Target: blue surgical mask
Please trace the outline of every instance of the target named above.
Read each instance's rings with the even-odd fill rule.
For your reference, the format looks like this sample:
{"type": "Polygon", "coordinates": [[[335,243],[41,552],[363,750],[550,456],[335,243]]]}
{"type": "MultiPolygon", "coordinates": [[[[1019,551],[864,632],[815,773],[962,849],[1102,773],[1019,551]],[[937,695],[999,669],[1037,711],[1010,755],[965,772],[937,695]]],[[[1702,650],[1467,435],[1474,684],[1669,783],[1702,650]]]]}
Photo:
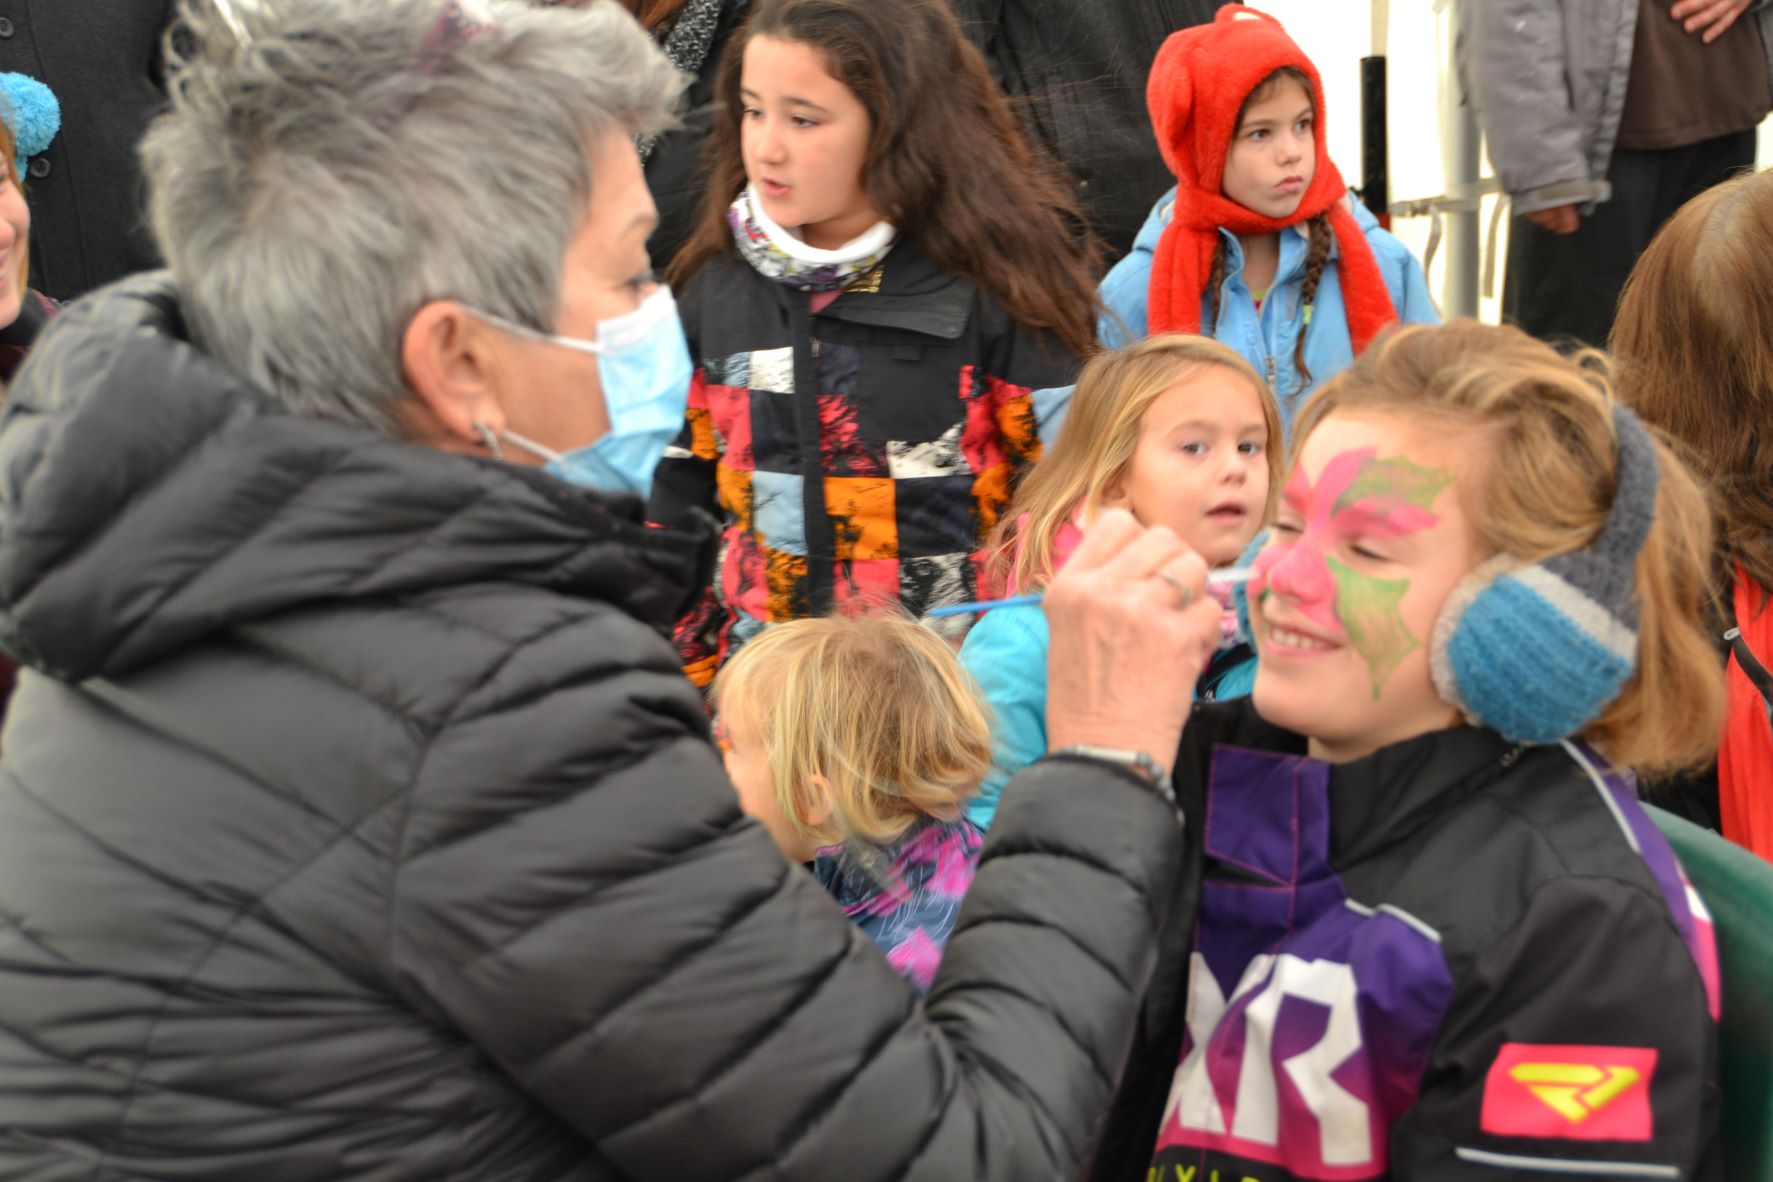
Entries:
{"type": "Polygon", "coordinates": [[[627,492],[645,499],[650,493],[654,473],[663,452],[682,429],[693,370],[677,309],[669,288],[661,286],[630,313],[598,322],[596,341],[539,332],[486,313],[474,314],[512,333],[595,355],[611,429],[590,445],[562,453],[506,430],[502,439],[546,460],[544,470],[567,482],[610,492],[627,492]]]}

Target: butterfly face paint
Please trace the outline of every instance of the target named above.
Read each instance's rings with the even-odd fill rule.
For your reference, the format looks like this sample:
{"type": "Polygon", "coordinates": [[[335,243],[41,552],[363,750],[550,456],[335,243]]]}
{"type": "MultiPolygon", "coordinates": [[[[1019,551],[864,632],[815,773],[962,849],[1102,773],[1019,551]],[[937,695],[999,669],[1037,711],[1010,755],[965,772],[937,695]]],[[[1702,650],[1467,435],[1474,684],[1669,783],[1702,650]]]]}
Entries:
{"type": "Polygon", "coordinates": [[[1259,604],[1272,593],[1285,597],[1289,611],[1320,634],[1314,638],[1327,644],[1345,643],[1361,656],[1368,670],[1372,697],[1378,699],[1388,678],[1422,642],[1406,622],[1401,606],[1412,582],[1407,578],[1385,578],[1357,569],[1339,555],[1375,558],[1370,546],[1384,550],[1386,543],[1433,528],[1440,520],[1429,508],[1453,478],[1443,469],[1422,466],[1400,456],[1381,458],[1376,446],[1339,451],[1323,467],[1314,486],[1302,464],[1296,468],[1283,493],[1284,509],[1272,543],[1257,559],[1249,594],[1259,604]]]}

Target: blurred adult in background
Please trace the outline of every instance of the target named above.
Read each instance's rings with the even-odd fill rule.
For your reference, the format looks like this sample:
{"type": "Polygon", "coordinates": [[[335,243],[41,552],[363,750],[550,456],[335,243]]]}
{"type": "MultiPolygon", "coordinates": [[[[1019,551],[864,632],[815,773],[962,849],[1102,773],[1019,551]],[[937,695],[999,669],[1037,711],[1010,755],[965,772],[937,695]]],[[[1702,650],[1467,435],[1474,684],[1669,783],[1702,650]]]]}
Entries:
{"type": "Polygon", "coordinates": [[[35,220],[31,270],[35,287],[56,301],[67,301],[123,275],[157,265],[157,256],[146,222],[137,146],[152,114],[164,103],[160,40],[171,18],[172,0],[0,0],[0,71],[16,71],[43,80],[61,99],[64,128],[46,152],[28,161],[27,194],[35,220]]]}
{"type": "Polygon", "coordinates": [[[1129,252],[1152,206],[1174,183],[1158,149],[1146,103],[1146,79],[1161,44],[1177,28],[1209,22],[1223,0],[952,0],[954,7],[1036,141],[1067,171],[1092,230],[1105,242],[1110,260],[1129,252]]]}
{"type": "Polygon", "coordinates": [[[1604,345],[1626,277],[1657,228],[1687,200],[1754,163],[1756,126],[1773,106],[1768,54],[1773,8],[1761,0],[1464,0],[1456,5],[1458,59],[1487,142],[1489,158],[1517,216],[1510,233],[1503,305],[1505,317],[1541,339],[1604,345]]]}

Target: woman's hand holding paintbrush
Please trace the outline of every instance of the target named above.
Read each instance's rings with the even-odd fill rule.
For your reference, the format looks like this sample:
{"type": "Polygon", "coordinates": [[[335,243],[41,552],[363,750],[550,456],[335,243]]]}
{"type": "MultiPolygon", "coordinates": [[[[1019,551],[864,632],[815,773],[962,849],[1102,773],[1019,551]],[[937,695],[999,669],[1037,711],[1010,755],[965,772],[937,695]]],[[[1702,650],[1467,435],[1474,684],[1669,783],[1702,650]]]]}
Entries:
{"type": "Polygon", "coordinates": [[[1173,762],[1198,675],[1219,645],[1221,606],[1207,591],[1208,572],[1202,559],[1166,527],[1142,528],[1130,514],[1114,509],[1095,519],[1081,544],[1047,588],[1042,601],[1050,631],[1047,726],[1050,751],[1077,744],[1146,752],[1168,772],[1173,762]]]}

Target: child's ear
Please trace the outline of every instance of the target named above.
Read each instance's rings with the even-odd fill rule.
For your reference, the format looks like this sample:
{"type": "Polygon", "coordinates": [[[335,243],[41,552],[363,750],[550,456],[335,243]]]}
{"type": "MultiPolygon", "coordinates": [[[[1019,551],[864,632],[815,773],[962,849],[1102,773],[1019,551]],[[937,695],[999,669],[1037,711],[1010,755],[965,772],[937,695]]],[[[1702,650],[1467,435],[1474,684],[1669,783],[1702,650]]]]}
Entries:
{"type": "Polygon", "coordinates": [[[1098,512],[1109,509],[1119,509],[1132,510],[1127,478],[1123,475],[1106,488],[1101,495],[1097,509],[1098,512]]]}
{"type": "Polygon", "coordinates": [[[809,791],[801,794],[798,804],[801,822],[809,829],[821,833],[828,833],[833,811],[831,800],[833,790],[830,781],[823,776],[813,775],[810,780],[809,791]]]}

